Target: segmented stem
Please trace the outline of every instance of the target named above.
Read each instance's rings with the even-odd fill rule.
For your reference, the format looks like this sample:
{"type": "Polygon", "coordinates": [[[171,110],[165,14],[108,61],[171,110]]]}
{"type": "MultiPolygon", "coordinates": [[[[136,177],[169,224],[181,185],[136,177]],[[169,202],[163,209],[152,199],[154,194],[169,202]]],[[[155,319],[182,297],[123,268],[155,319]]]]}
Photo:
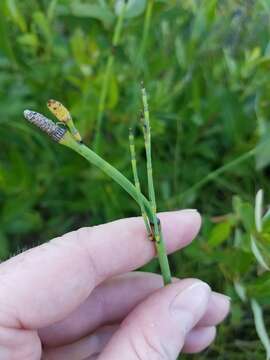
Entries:
{"type": "Polygon", "coordinates": [[[147,228],[148,237],[151,237],[152,233],[148,218],[145,209],[143,202],[140,195],[141,193],[141,189],[137,168],[136,153],[135,149],[134,134],[132,129],[130,129],[129,136],[130,150],[131,156],[131,160],[133,175],[135,186],[137,190],[138,196],[138,203],[140,207],[142,216],[145,224],[146,230],[147,228]]]}
{"type": "Polygon", "coordinates": [[[152,161],[151,156],[151,133],[149,115],[149,110],[147,96],[146,91],[142,83],[142,91],[143,111],[144,115],[143,120],[143,131],[145,143],[146,156],[147,166],[148,190],[150,202],[154,213],[156,213],[156,206],[155,193],[153,179],[152,161]]]}
{"type": "Polygon", "coordinates": [[[147,168],[148,190],[150,203],[152,211],[154,215],[153,219],[151,220],[152,228],[154,232],[154,239],[158,251],[158,255],[162,273],[166,273],[166,277],[164,277],[164,283],[167,284],[171,283],[171,278],[170,269],[167,256],[166,251],[164,244],[163,236],[160,222],[156,215],[156,205],[154,185],[153,178],[152,161],[151,154],[151,132],[150,123],[148,102],[147,98],[147,94],[143,84],[142,83],[142,88],[143,116],[143,129],[145,148],[146,154],[147,168]]]}
{"type": "Polygon", "coordinates": [[[93,150],[98,153],[101,134],[101,130],[105,105],[106,97],[107,99],[109,81],[111,77],[111,74],[114,62],[114,49],[118,46],[122,30],[125,13],[126,11],[127,3],[125,0],[121,10],[121,11],[117,19],[116,25],[114,31],[112,42],[112,48],[113,46],[112,52],[108,58],[105,69],[105,72],[102,84],[101,94],[100,95],[98,107],[98,112],[95,132],[95,136],[93,144],[93,150]]]}

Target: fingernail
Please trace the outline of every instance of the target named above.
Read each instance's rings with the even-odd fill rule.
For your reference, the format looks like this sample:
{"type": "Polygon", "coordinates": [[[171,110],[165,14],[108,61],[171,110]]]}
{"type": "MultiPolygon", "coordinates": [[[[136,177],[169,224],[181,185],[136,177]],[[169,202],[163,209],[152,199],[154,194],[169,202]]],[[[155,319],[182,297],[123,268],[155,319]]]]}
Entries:
{"type": "Polygon", "coordinates": [[[219,302],[227,304],[228,303],[230,303],[232,299],[230,299],[232,298],[226,295],[221,293],[213,292],[213,293],[215,297],[219,302]]]}
{"type": "Polygon", "coordinates": [[[182,325],[185,329],[185,333],[189,332],[193,328],[203,315],[206,309],[211,291],[210,287],[206,283],[199,281],[184,289],[175,297],[170,306],[170,310],[173,316],[178,318],[182,325]]]}

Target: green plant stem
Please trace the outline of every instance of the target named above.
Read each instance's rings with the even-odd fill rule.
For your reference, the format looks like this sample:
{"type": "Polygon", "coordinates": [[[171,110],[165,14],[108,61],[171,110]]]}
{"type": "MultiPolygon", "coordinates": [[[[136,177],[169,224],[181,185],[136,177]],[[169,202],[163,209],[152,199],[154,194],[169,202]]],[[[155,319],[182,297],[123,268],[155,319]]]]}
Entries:
{"type": "MultiPolygon", "coordinates": [[[[124,175],[102,158],[93,151],[83,144],[78,143],[72,138],[71,134],[66,134],[66,136],[62,139],[60,143],[72,149],[98,168],[105,173],[121,186],[126,192],[130,194],[133,199],[138,203],[138,192],[136,188],[124,175]]],[[[163,279],[165,285],[171,282],[171,276],[169,264],[164,242],[161,230],[160,233],[160,237],[159,241],[155,241],[155,244],[160,266],[161,271],[163,279]]],[[[147,199],[141,194],[141,202],[143,203],[147,216],[151,222],[157,222],[157,218],[155,213],[153,213],[151,205],[147,199]]]]}
{"type": "Polygon", "coordinates": [[[212,181],[222,174],[229,170],[230,169],[254,156],[256,154],[257,148],[254,148],[249,151],[245,153],[237,158],[221,167],[205,176],[203,179],[196,183],[185,191],[179,196],[170,198],[168,202],[169,204],[173,204],[177,201],[181,201],[183,197],[199,189],[209,182],[212,181]]]}
{"type": "Polygon", "coordinates": [[[144,116],[143,131],[145,143],[146,156],[147,164],[147,169],[148,189],[149,197],[153,212],[156,213],[156,204],[154,187],[153,178],[152,162],[151,155],[151,133],[150,128],[149,111],[147,97],[146,91],[144,87],[142,87],[142,96],[144,112],[144,116]]]}
{"type": "MultiPolygon", "coordinates": [[[[101,92],[99,100],[98,108],[98,112],[96,125],[94,142],[93,148],[95,152],[98,152],[101,135],[101,130],[103,117],[105,106],[105,102],[107,97],[108,91],[108,87],[111,76],[113,66],[114,62],[114,53],[112,52],[108,58],[106,65],[105,72],[103,79],[101,92]]],[[[125,0],[121,10],[121,11],[117,19],[116,25],[114,31],[112,42],[113,49],[118,46],[122,30],[125,12],[126,12],[126,7],[127,5],[125,0]]]]}
{"type": "MultiPolygon", "coordinates": [[[[162,231],[160,224],[159,225],[159,232],[160,240],[159,242],[155,241],[157,252],[158,257],[161,271],[163,278],[164,285],[168,285],[168,284],[172,283],[172,281],[170,267],[167,254],[166,251],[165,244],[162,231]],[[164,255],[165,253],[165,257],[164,255]]],[[[155,218],[156,219],[157,219],[156,215],[155,218]]]]}
{"type": "Polygon", "coordinates": [[[147,8],[145,13],[143,29],[143,33],[139,51],[139,58],[142,59],[146,46],[149,32],[152,15],[154,0],[148,0],[147,3],[147,8]]]}
{"type": "Polygon", "coordinates": [[[134,135],[132,129],[130,129],[129,138],[130,148],[131,160],[133,175],[135,186],[137,190],[138,196],[138,202],[140,206],[141,212],[145,224],[146,230],[147,228],[148,237],[150,237],[152,233],[149,223],[149,221],[140,195],[141,193],[141,189],[137,168],[136,153],[135,148],[134,135]]]}
{"type": "MultiPolygon", "coordinates": [[[[147,94],[143,85],[142,87],[143,116],[143,131],[145,147],[146,154],[147,168],[148,191],[152,212],[154,216],[153,219],[150,219],[151,224],[153,224],[154,236],[154,240],[156,244],[160,244],[162,248],[162,253],[165,251],[163,237],[160,222],[156,215],[156,203],[154,186],[153,177],[152,163],[151,152],[151,134],[149,114],[149,110],[147,98],[147,94]]],[[[167,284],[171,283],[171,274],[169,273],[165,280],[164,278],[164,283],[167,284]]],[[[163,265],[169,269],[168,259],[163,259],[168,263],[163,265]]]]}

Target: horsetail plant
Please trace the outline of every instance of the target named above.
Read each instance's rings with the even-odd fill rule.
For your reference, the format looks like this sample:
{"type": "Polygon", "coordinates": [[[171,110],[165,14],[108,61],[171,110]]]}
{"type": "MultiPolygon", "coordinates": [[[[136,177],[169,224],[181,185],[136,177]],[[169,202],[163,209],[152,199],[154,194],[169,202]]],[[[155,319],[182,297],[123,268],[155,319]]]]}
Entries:
{"type": "MultiPolygon", "coordinates": [[[[155,192],[153,178],[152,162],[151,149],[151,133],[149,111],[148,102],[146,90],[142,82],[141,87],[143,110],[142,125],[144,138],[145,150],[146,154],[147,170],[148,194],[153,215],[153,219],[149,219],[150,224],[152,229],[153,237],[156,244],[157,248],[160,247],[160,251],[158,251],[158,256],[164,252],[165,252],[164,246],[164,242],[162,233],[160,220],[157,218],[156,213],[157,208],[156,205],[155,192]]],[[[166,277],[164,280],[165,283],[171,283],[171,278],[170,273],[165,273],[166,277]]],[[[161,261],[168,262],[164,266],[164,271],[169,268],[168,258],[164,259],[159,259],[160,263],[161,261]]]]}
{"type": "MultiPolygon", "coordinates": [[[[60,126],[41,114],[33,111],[27,110],[24,111],[24,118],[35,125],[50,136],[54,140],[58,143],[67,147],[78,153],[90,163],[94,165],[109,176],[117,183],[137,202],[141,209],[148,234],[153,238],[158,257],[164,285],[171,283],[171,274],[161,229],[160,222],[156,215],[156,208],[153,204],[153,198],[154,190],[152,187],[150,202],[142,193],[140,187],[136,164],[133,157],[133,174],[135,181],[135,185],[126,178],[122,173],[84,144],[80,140],[72,130],[67,122],[63,121],[63,113],[67,113],[62,109],[65,109],[69,113],[65,107],[58,107],[65,112],[52,111],[61,122],[64,125],[60,126]]],[[[147,161],[148,171],[148,185],[150,182],[149,190],[153,183],[153,179],[149,177],[152,173],[151,162],[149,164],[149,157],[152,154],[149,152],[150,138],[150,133],[147,137],[148,155],[147,161]]],[[[134,137],[130,137],[133,156],[135,157],[134,137]]],[[[148,128],[150,132],[150,125],[148,128]]]]}

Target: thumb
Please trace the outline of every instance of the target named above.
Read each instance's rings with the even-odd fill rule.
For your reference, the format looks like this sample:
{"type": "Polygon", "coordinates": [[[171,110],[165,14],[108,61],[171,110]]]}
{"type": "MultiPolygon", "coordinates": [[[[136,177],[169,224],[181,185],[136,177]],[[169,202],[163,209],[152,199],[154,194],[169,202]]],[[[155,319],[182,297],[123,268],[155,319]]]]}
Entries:
{"type": "Polygon", "coordinates": [[[133,310],[121,325],[119,329],[114,335],[101,354],[98,358],[100,360],[117,360],[122,359],[137,360],[176,359],[184,344],[186,335],[199,321],[206,311],[211,291],[208,285],[201,281],[193,279],[187,279],[182,281],[177,282],[159,290],[150,296],[133,310]]]}

